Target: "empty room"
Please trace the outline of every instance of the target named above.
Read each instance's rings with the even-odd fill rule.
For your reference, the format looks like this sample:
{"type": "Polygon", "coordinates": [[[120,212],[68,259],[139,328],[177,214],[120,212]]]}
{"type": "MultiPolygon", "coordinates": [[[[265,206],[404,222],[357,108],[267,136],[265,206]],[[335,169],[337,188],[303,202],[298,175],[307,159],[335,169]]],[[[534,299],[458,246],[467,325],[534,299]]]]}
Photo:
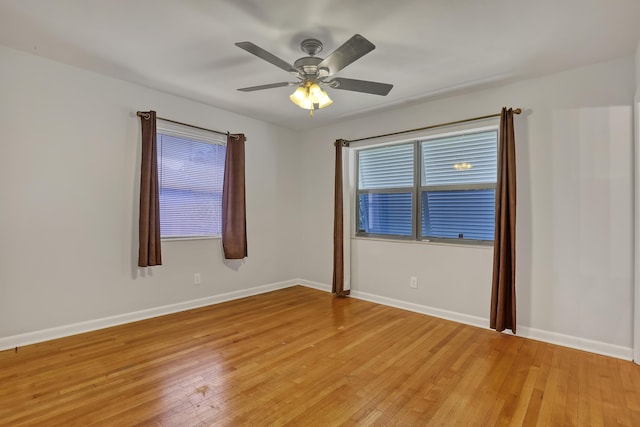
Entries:
{"type": "Polygon", "coordinates": [[[0,5],[0,426],[137,425],[178,426],[251,425],[640,426],[640,194],[640,2],[633,0],[343,1],[243,0],[1,0],[0,5]]]}

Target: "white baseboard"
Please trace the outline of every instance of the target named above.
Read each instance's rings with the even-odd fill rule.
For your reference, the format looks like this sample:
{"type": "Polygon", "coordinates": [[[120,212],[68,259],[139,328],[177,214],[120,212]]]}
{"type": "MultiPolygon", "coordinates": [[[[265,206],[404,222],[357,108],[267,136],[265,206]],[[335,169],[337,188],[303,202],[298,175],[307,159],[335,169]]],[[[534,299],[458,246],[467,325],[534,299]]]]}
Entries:
{"type": "Polygon", "coordinates": [[[459,313],[423,305],[408,302],[359,291],[351,290],[351,296],[360,299],[385,305],[432,316],[461,323],[483,328],[488,328],[488,320],[483,318],[459,313]]]}
{"type": "Polygon", "coordinates": [[[5,337],[0,337],[0,351],[73,335],[92,331],[164,315],[188,310],[264,293],[297,285],[301,281],[294,279],[255,287],[247,289],[220,294],[198,299],[128,313],[41,330],[5,337]]]}
{"type": "MultiPolygon", "coordinates": [[[[105,328],[219,303],[299,285],[331,293],[331,286],[322,283],[301,279],[293,279],[284,281],[197,299],[129,313],[36,331],[5,337],[0,337],[0,351],[105,328]]],[[[518,326],[518,336],[613,357],[628,360],[633,360],[633,350],[629,348],[524,326],[518,326]]],[[[390,298],[351,289],[351,296],[355,298],[432,316],[487,329],[489,323],[487,319],[390,298]]]]}
{"type": "Polygon", "coordinates": [[[324,283],[315,282],[303,279],[296,279],[297,283],[303,286],[323,291],[327,292],[331,292],[333,288],[329,285],[323,284],[324,283]]]}
{"type": "Polygon", "coordinates": [[[625,347],[588,339],[548,331],[524,326],[517,326],[517,335],[523,337],[585,351],[626,360],[633,361],[633,352],[632,348],[625,347]]]}
{"type": "MultiPolygon", "coordinates": [[[[518,325],[517,330],[517,336],[599,354],[626,360],[633,360],[633,350],[630,348],[549,331],[518,325]]],[[[423,314],[454,321],[482,328],[489,329],[489,319],[450,311],[390,298],[351,289],[351,297],[423,314]]],[[[325,284],[299,279],[297,283],[308,287],[329,292],[331,291],[331,287],[325,284]]]]}

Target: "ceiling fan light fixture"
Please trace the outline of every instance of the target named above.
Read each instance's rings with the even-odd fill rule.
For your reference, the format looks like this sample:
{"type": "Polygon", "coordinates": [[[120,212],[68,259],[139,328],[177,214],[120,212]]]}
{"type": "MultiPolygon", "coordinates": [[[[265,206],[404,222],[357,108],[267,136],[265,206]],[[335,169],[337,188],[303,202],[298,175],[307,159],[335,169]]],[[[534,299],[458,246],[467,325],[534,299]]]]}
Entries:
{"type": "Polygon", "coordinates": [[[312,83],[308,82],[300,86],[290,95],[290,99],[293,103],[301,108],[309,110],[314,110],[327,107],[333,102],[325,91],[321,89],[317,83],[312,83]]]}
{"type": "Polygon", "coordinates": [[[307,95],[306,92],[307,92],[305,87],[301,86],[299,86],[290,97],[291,101],[295,104],[298,105],[303,102],[307,95]]]}

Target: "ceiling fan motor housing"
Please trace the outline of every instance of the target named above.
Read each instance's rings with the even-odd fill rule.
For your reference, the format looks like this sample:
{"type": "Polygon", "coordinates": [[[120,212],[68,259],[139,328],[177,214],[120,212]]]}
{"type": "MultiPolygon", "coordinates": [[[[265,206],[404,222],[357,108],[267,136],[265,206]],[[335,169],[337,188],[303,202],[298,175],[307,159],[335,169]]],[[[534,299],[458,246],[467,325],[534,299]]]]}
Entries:
{"type": "Polygon", "coordinates": [[[318,65],[322,62],[322,58],[310,56],[308,57],[304,57],[299,59],[294,62],[294,67],[299,70],[301,70],[304,78],[316,78],[325,77],[329,75],[329,71],[326,67],[319,68],[318,65]]]}

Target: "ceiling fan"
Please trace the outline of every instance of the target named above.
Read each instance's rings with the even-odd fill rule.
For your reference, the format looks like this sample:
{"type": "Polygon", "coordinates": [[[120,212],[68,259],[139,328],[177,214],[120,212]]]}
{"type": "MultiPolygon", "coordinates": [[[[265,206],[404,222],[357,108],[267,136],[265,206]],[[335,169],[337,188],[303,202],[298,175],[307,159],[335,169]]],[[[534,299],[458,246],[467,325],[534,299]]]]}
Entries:
{"type": "Polygon", "coordinates": [[[254,44],[248,41],[235,43],[238,47],[288,72],[298,80],[293,82],[281,82],[242,88],[237,90],[247,92],[289,86],[298,86],[296,90],[290,97],[291,101],[301,108],[310,110],[310,115],[317,109],[329,106],[333,102],[321,87],[326,86],[331,88],[386,96],[394,86],[390,84],[362,80],[334,77],[336,73],[374,49],[375,45],[359,34],[355,34],[324,59],[315,56],[323,50],[322,42],[314,38],[305,39],[301,43],[301,48],[308,56],[297,59],[292,65],[254,44]]]}

